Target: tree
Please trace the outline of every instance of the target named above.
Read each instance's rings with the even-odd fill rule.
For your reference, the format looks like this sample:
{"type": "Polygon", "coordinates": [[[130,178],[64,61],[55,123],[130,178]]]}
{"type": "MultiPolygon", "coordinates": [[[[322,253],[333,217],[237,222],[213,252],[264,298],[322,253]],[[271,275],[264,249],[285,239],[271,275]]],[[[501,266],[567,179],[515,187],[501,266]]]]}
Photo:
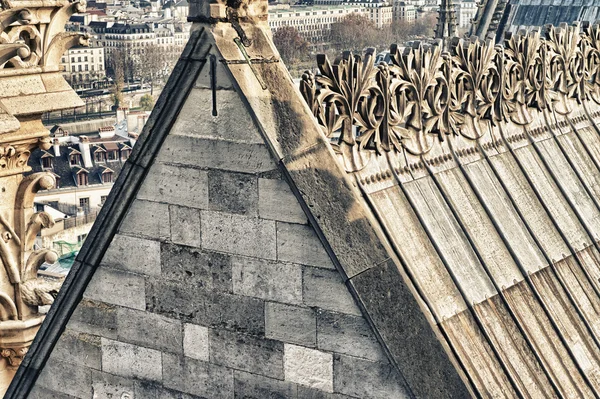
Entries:
{"type": "Polygon", "coordinates": [[[119,49],[114,49],[110,54],[107,61],[109,72],[113,78],[113,85],[111,89],[111,94],[114,106],[115,107],[119,107],[123,100],[122,90],[124,89],[125,75],[129,63],[127,59],[128,58],[123,50],[119,49]]]}
{"type": "Polygon", "coordinates": [[[154,101],[153,97],[149,94],[144,94],[140,99],[140,100],[139,104],[142,109],[146,111],[151,111],[154,105],[154,101]]]}
{"type": "Polygon", "coordinates": [[[376,46],[379,40],[378,36],[379,32],[374,23],[366,16],[358,14],[350,14],[340,21],[332,24],[331,29],[330,40],[335,48],[339,51],[346,50],[357,52],[362,52],[364,48],[376,46]]]}
{"type": "Polygon", "coordinates": [[[294,27],[287,26],[283,26],[276,31],[273,36],[273,41],[279,52],[284,63],[289,66],[307,57],[309,53],[309,44],[299,33],[294,27]]]}

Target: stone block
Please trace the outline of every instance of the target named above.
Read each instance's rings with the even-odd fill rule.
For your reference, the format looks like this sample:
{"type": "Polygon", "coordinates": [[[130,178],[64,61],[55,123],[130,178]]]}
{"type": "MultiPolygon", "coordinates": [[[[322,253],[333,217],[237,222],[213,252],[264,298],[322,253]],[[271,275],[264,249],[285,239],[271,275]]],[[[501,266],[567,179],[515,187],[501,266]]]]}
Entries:
{"type": "MultiPolygon", "coordinates": [[[[215,75],[216,87],[219,91],[226,90],[234,90],[231,77],[226,65],[217,61],[216,66],[216,73],[215,75]]],[[[211,89],[213,88],[211,68],[202,68],[193,88],[207,89],[211,89]]],[[[238,111],[245,108],[237,108],[232,112],[235,114],[248,115],[247,113],[238,111]]],[[[242,102],[242,107],[246,107],[245,106],[242,102]]],[[[185,110],[185,104],[183,109],[185,110]]],[[[190,102],[188,101],[186,105],[190,102]]]]}
{"type": "Polygon", "coordinates": [[[1,96],[4,97],[19,97],[34,94],[47,92],[47,91],[42,78],[45,75],[35,74],[27,74],[27,75],[4,77],[0,80],[3,90],[1,96]]]}
{"type": "Polygon", "coordinates": [[[309,306],[314,306],[329,310],[350,314],[361,315],[360,310],[356,304],[349,291],[343,282],[341,277],[336,270],[330,270],[308,267],[303,267],[303,299],[305,304],[309,306]]]}
{"type": "Polygon", "coordinates": [[[78,398],[87,398],[91,397],[91,381],[92,370],[81,365],[68,362],[59,361],[50,357],[47,364],[53,364],[52,368],[48,367],[43,369],[38,378],[36,383],[36,387],[43,388],[63,394],[78,398]],[[60,373],[55,371],[60,369],[60,373]]]}
{"type": "Polygon", "coordinates": [[[183,349],[185,356],[195,359],[205,361],[209,361],[208,329],[207,327],[186,323],[184,326],[183,349]]]}
{"type": "Polygon", "coordinates": [[[84,294],[84,297],[90,299],[107,303],[141,310],[145,310],[146,306],[145,297],[145,281],[143,276],[105,267],[99,267],[96,271],[84,294]]]}
{"type": "Polygon", "coordinates": [[[75,332],[79,332],[103,336],[109,338],[116,338],[117,334],[117,313],[116,306],[100,302],[93,301],[83,298],[72,315],[67,325],[67,329],[73,330],[75,332]]]}
{"type": "Polygon", "coordinates": [[[355,356],[375,361],[380,361],[387,362],[387,359],[379,343],[375,337],[368,323],[362,316],[358,316],[332,312],[319,309],[317,312],[317,347],[322,350],[355,356]]]}
{"type": "Polygon", "coordinates": [[[135,392],[134,399],[140,398],[141,399],[207,399],[204,397],[193,395],[170,389],[163,386],[162,382],[138,380],[135,383],[135,392]]]}
{"type": "Polygon", "coordinates": [[[271,302],[265,302],[265,337],[278,340],[283,342],[292,343],[312,347],[316,347],[316,318],[315,311],[310,308],[306,308],[271,302]]]}
{"type": "Polygon", "coordinates": [[[162,365],[161,352],[159,351],[139,346],[102,338],[102,370],[111,374],[129,378],[138,378],[161,381],[162,377],[162,365]]]}
{"type": "Polygon", "coordinates": [[[302,304],[302,270],[300,265],[270,261],[261,259],[238,257],[233,257],[232,262],[232,276],[234,293],[254,297],[285,303],[298,304],[302,304]]]}
{"type": "Polygon", "coordinates": [[[395,398],[399,399],[411,397],[406,389],[400,376],[395,368],[390,364],[381,363],[353,357],[340,355],[334,355],[334,391],[360,398],[384,399],[395,398]]]}
{"type": "Polygon", "coordinates": [[[135,200],[131,206],[121,225],[119,230],[121,233],[161,240],[169,240],[171,235],[170,231],[169,214],[169,208],[167,204],[142,200],[135,200]]]}
{"type": "Polygon", "coordinates": [[[280,179],[269,179],[261,178],[258,180],[259,210],[259,217],[266,219],[270,219],[292,223],[307,224],[308,220],[297,199],[292,192],[287,182],[280,179]]]}
{"type": "Polygon", "coordinates": [[[226,254],[202,250],[186,246],[163,243],[161,247],[161,254],[163,277],[172,280],[193,283],[204,288],[221,292],[232,292],[232,269],[230,256],[226,254]]]}
{"type": "Polygon", "coordinates": [[[179,320],[172,319],[151,313],[125,308],[118,308],[117,312],[118,340],[124,342],[130,343],[158,350],[181,354],[183,349],[182,324],[179,320]]]}
{"type": "Polygon", "coordinates": [[[283,343],[277,341],[238,334],[222,330],[210,329],[209,334],[210,360],[213,363],[236,369],[258,374],[269,377],[282,380],[284,379],[283,365],[283,343]]]}
{"type": "Polygon", "coordinates": [[[210,301],[207,302],[206,313],[204,322],[210,327],[227,329],[233,331],[259,336],[264,336],[264,301],[257,299],[244,296],[212,293],[210,301]]]}
{"type": "Polygon", "coordinates": [[[206,209],[208,202],[208,195],[207,172],[202,170],[181,166],[177,166],[156,162],[152,166],[136,197],[145,200],[189,207],[206,209]]]}
{"type": "Polygon", "coordinates": [[[298,385],[298,389],[297,398],[300,399],[354,399],[356,398],[345,395],[336,393],[330,393],[317,389],[306,387],[307,386],[298,385]]]}
{"type": "Polygon", "coordinates": [[[219,251],[234,254],[258,257],[268,259],[276,259],[276,235],[275,222],[261,219],[217,212],[203,211],[201,216],[202,220],[202,227],[203,247],[206,249],[219,251]]]}
{"type": "Polygon", "coordinates": [[[220,328],[256,335],[264,335],[264,301],[257,299],[235,295],[223,294],[204,290],[192,283],[183,283],[171,281],[154,280],[148,282],[147,289],[148,310],[153,312],[184,321],[209,327],[220,328]]]}
{"type": "Polygon", "coordinates": [[[171,241],[175,243],[197,247],[201,247],[201,226],[200,211],[194,208],[183,207],[174,205],[169,205],[169,213],[171,233],[171,241]]]}
{"type": "Polygon", "coordinates": [[[291,399],[297,397],[297,385],[286,381],[282,381],[258,375],[235,370],[234,373],[234,398],[245,399],[291,399]]]}
{"type": "Polygon", "coordinates": [[[135,384],[133,380],[123,377],[117,376],[104,372],[94,370],[92,373],[92,398],[110,398],[119,399],[128,397],[133,399],[136,398],[135,393],[135,384]]]}
{"type": "Polygon", "coordinates": [[[229,399],[233,397],[233,371],[217,365],[186,357],[169,354],[163,354],[163,384],[165,387],[203,397],[218,399],[229,399]]]}
{"type": "Polygon", "coordinates": [[[321,242],[311,226],[278,222],[277,225],[277,254],[278,260],[291,262],[331,269],[336,269],[321,242]]]}
{"type": "Polygon", "coordinates": [[[79,333],[68,330],[66,330],[60,337],[52,352],[53,358],[69,363],[78,364],[91,369],[101,370],[101,358],[102,354],[101,349],[100,337],[84,333],[79,333]]]}
{"type": "Polygon", "coordinates": [[[243,143],[227,140],[195,137],[171,134],[167,136],[155,161],[179,164],[202,168],[210,168],[247,173],[258,173],[272,170],[275,165],[265,144],[243,143]]]}
{"type": "Polygon", "coordinates": [[[285,380],[328,392],[333,392],[333,359],[332,354],[300,346],[285,344],[284,369],[285,367],[285,380]]]}
{"type": "Polygon", "coordinates": [[[32,390],[29,394],[27,398],[30,399],[46,399],[50,398],[55,399],[79,399],[79,398],[59,392],[48,389],[40,386],[39,383],[34,386],[32,390]]]}
{"type": "MultiPolygon", "coordinates": [[[[254,143],[263,144],[264,142],[255,124],[242,101],[238,93],[232,90],[220,90],[216,92],[216,115],[213,114],[213,90],[195,89],[190,92],[188,99],[184,105],[173,127],[171,134],[179,134],[189,136],[230,140],[245,143],[254,143]]],[[[217,65],[217,69],[223,67],[217,65]]],[[[219,78],[216,83],[219,84],[219,78]]]]}
{"type": "Polygon", "coordinates": [[[258,180],[255,175],[215,170],[208,170],[208,185],[209,209],[213,210],[252,216],[257,216],[258,212],[258,180]]]}
{"type": "Polygon", "coordinates": [[[113,239],[102,260],[102,265],[120,269],[136,273],[148,275],[160,275],[161,270],[160,259],[160,243],[157,241],[117,234],[113,239]]]}

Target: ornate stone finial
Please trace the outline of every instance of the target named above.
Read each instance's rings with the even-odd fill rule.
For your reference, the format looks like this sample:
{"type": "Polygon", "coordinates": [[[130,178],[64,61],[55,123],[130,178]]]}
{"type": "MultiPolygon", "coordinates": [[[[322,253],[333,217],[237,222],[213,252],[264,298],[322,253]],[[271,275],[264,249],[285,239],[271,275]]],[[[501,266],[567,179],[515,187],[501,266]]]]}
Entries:
{"type": "Polygon", "coordinates": [[[455,37],[457,34],[457,29],[456,12],[455,7],[452,0],[441,0],[440,7],[438,13],[438,20],[437,24],[435,28],[435,39],[441,39],[446,41],[451,38],[455,37]]]}
{"type": "Polygon", "coordinates": [[[54,263],[58,256],[48,249],[34,249],[35,238],[41,229],[53,226],[52,216],[43,212],[35,213],[33,207],[34,194],[39,190],[53,187],[56,179],[50,174],[44,173],[22,176],[31,170],[27,164],[31,152],[36,148],[48,149],[50,145],[48,130],[41,123],[41,115],[45,112],[76,107],[84,104],[62,77],[59,65],[61,57],[67,49],[75,45],[86,45],[87,37],[81,34],[64,32],[64,26],[72,14],[84,10],[85,0],[3,0],[0,4],[0,267],[0,362],[5,362],[5,367],[0,367],[0,393],[6,389],[16,368],[25,354],[44,317],[38,313],[38,306],[51,304],[60,286],[60,282],[55,283],[37,279],[38,268],[45,262],[54,263]]]}

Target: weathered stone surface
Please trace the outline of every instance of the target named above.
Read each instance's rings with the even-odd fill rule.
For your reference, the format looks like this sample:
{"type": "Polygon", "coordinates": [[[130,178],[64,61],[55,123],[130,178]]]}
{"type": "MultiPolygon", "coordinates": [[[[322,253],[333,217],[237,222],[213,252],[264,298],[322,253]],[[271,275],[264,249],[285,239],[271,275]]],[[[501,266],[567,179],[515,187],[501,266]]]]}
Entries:
{"type": "Polygon", "coordinates": [[[92,334],[115,339],[117,335],[117,308],[116,306],[83,298],[75,310],[68,323],[67,328],[77,332],[92,334]]]}
{"type": "Polygon", "coordinates": [[[208,170],[208,177],[209,209],[231,213],[242,214],[250,216],[256,216],[258,212],[258,178],[254,175],[240,173],[228,172],[217,170],[208,170]]]}
{"type": "Polygon", "coordinates": [[[195,359],[205,361],[209,361],[209,346],[208,329],[209,328],[193,324],[184,323],[183,342],[183,351],[185,356],[195,359]]]}
{"type": "Polygon", "coordinates": [[[272,302],[265,302],[265,337],[291,343],[312,347],[316,346],[316,317],[314,309],[294,306],[272,302]]]}
{"type": "Polygon", "coordinates": [[[277,222],[277,255],[279,260],[300,263],[307,265],[332,269],[336,269],[312,227],[304,225],[277,222]]]}
{"type": "Polygon", "coordinates": [[[148,310],[153,312],[184,321],[210,327],[226,329],[256,335],[264,335],[264,302],[258,299],[206,291],[193,284],[168,281],[155,280],[148,282],[147,291],[148,310]]]}
{"type": "MultiPolygon", "coordinates": [[[[137,195],[137,198],[156,202],[160,202],[189,207],[206,209],[208,202],[208,179],[206,171],[196,169],[156,162],[150,169],[148,177],[142,185],[137,195]]],[[[172,161],[176,162],[177,158],[172,161]]]]}
{"type": "Polygon", "coordinates": [[[206,397],[193,395],[176,390],[164,387],[162,383],[153,381],[148,381],[140,380],[135,382],[135,394],[134,398],[153,399],[206,399],[206,397]]]}
{"type": "Polygon", "coordinates": [[[213,363],[236,369],[258,374],[269,377],[282,380],[284,378],[283,363],[283,343],[274,340],[264,339],[234,333],[221,330],[216,330],[210,329],[209,334],[210,360],[213,363]]]}
{"type": "Polygon", "coordinates": [[[322,390],[328,392],[333,392],[333,358],[331,354],[299,346],[289,344],[285,344],[284,369],[285,367],[285,380],[294,382],[298,384],[322,390]]]}
{"type": "Polygon", "coordinates": [[[225,254],[202,250],[186,246],[174,245],[165,243],[161,245],[161,255],[163,276],[168,279],[171,280],[193,283],[200,287],[223,292],[232,292],[231,261],[230,256],[225,254]]]}
{"type": "Polygon", "coordinates": [[[139,346],[102,338],[102,371],[128,378],[137,378],[153,380],[161,380],[163,376],[162,373],[162,365],[161,352],[151,349],[139,346]]]}
{"type": "Polygon", "coordinates": [[[48,369],[44,369],[41,373],[37,382],[37,386],[63,394],[69,395],[78,398],[87,398],[91,396],[91,378],[92,370],[86,367],[74,363],[55,360],[50,358],[55,367],[62,372],[58,373],[48,369]],[[69,375],[69,379],[64,377],[69,375]],[[71,383],[76,380],[76,383],[71,383]]]}
{"type": "Polygon", "coordinates": [[[85,292],[84,297],[90,299],[141,310],[145,310],[146,306],[144,289],[145,281],[143,276],[105,267],[99,267],[85,292]]]}
{"type": "Polygon", "coordinates": [[[233,371],[217,365],[185,357],[168,354],[163,354],[163,383],[165,387],[171,388],[180,391],[210,398],[221,399],[219,398],[228,399],[233,396],[233,371]]]}
{"type": "Polygon", "coordinates": [[[234,373],[234,398],[247,399],[288,399],[297,397],[297,388],[296,384],[265,377],[260,375],[253,374],[236,370],[234,373]]]}
{"type": "Polygon", "coordinates": [[[307,224],[307,218],[298,201],[292,192],[287,182],[280,179],[273,179],[259,178],[258,182],[259,208],[259,217],[266,219],[270,219],[292,223],[307,224]]]}
{"type": "MultiPolygon", "coordinates": [[[[351,282],[355,287],[371,319],[399,366],[405,380],[417,397],[438,398],[446,397],[450,394],[454,397],[466,397],[470,396],[456,371],[443,349],[438,339],[424,315],[419,308],[413,295],[404,282],[395,264],[391,260],[352,279],[351,282]],[[402,323],[389,323],[390,318],[397,317],[398,313],[402,315],[402,323]]],[[[358,375],[362,362],[350,363],[358,375]]],[[[340,392],[352,394],[349,390],[340,392]]]]}
{"type": "Polygon", "coordinates": [[[118,341],[120,341],[134,344],[166,352],[178,353],[182,353],[182,323],[178,320],[171,319],[148,312],[139,311],[127,308],[117,308],[118,341]]]}
{"type": "Polygon", "coordinates": [[[321,310],[317,310],[317,345],[318,349],[337,353],[350,355],[376,361],[388,362],[367,321],[363,317],[321,310]]]}
{"type": "Polygon", "coordinates": [[[336,393],[331,393],[325,392],[321,390],[299,385],[298,388],[298,393],[297,395],[298,399],[349,399],[356,398],[349,396],[345,395],[336,393]]]}
{"type": "MultiPolygon", "coordinates": [[[[240,141],[246,143],[264,143],[258,131],[248,112],[245,112],[246,107],[242,102],[238,93],[232,90],[219,90],[216,94],[217,106],[215,110],[217,115],[213,115],[212,104],[213,90],[199,89],[193,89],[183,107],[171,133],[192,136],[224,139],[240,141]],[[211,110],[206,106],[211,103],[211,110]],[[201,112],[202,117],[198,117],[201,112]]],[[[217,85],[230,82],[226,80],[217,73],[217,85]]],[[[205,68],[207,75],[210,68],[205,68]]],[[[196,82],[200,81],[201,75],[196,82]]],[[[217,70],[223,66],[219,65],[217,70]]]]}
{"type": "Polygon", "coordinates": [[[248,217],[217,212],[203,211],[201,216],[202,220],[202,227],[203,247],[206,249],[242,255],[271,259],[276,259],[276,233],[275,222],[271,221],[248,217]]]}
{"type": "Polygon", "coordinates": [[[171,233],[171,241],[178,244],[200,247],[201,245],[201,226],[200,211],[194,208],[183,207],[174,205],[169,205],[169,213],[171,233]]]}
{"type": "Polygon", "coordinates": [[[102,355],[100,338],[97,336],[83,333],[79,333],[67,330],[63,334],[53,350],[52,357],[60,361],[78,364],[87,368],[101,370],[101,361],[102,355]]]}
{"type": "Polygon", "coordinates": [[[127,214],[121,225],[120,232],[122,233],[162,240],[169,240],[170,238],[169,208],[167,204],[142,200],[135,200],[127,214]]]}
{"type": "Polygon", "coordinates": [[[178,135],[168,135],[157,158],[161,162],[169,162],[196,167],[211,168],[248,173],[256,173],[263,172],[273,169],[274,163],[265,145],[261,144],[242,143],[218,139],[209,139],[178,135]]]}
{"type": "Polygon", "coordinates": [[[113,398],[117,399],[129,396],[131,398],[135,398],[135,384],[133,380],[123,377],[117,376],[104,372],[94,370],[92,373],[92,398],[113,398]]]}
{"type": "Polygon", "coordinates": [[[160,243],[156,241],[116,234],[102,260],[102,265],[142,274],[151,275],[160,275],[161,270],[160,257],[160,243]]]}
{"type": "Polygon", "coordinates": [[[381,399],[398,398],[398,399],[410,397],[404,387],[403,383],[396,370],[389,364],[375,362],[343,355],[334,355],[333,367],[334,371],[334,387],[335,391],[348,395],[363,398],[381,399]]]}
{"type": "Polygon", "coordinates": [[[349,314],[361,315],[360,309],[356,305],[350,293],[336,270],[328,270],[310,267],[303,267],[303,299],[305,304],[309,306],[316,306],[321,308],[349,314]]]}
{"type": "Polygon", "coordinates": [[[38,383],[29,394],[28,399],[45,399],[49,398],[58,399],[78,399],[77,397],[65,394],[61,392],[54,391],[43,387],[38,383]]]}
{"type": "Polygon", "coordinates": [[[302,304],[302,271],[301,266],[289,263],[274,262],[266,260],[241,257],[234,257],[232,260],[232,272],[234,293],[269,300],[293,304],[302,304]]]}

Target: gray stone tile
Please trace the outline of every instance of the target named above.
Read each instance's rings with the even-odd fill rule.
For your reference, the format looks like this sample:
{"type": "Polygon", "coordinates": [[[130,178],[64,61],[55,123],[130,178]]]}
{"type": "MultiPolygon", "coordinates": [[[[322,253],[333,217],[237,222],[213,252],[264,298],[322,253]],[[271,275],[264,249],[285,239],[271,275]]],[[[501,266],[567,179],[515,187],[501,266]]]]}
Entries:
{"type": "Polygon", "coordinates": [[[147,288],[148,302],[148,310],[160,314],[183,321],[210,327],[223,328],[255,335],[264,335],[264,302],[259,299],[207,291],[193,284],[170,281],[154,280],[148,282],[147,288]]]}
{"type": "Polygon", "coordinates": [[[245,399],[295,399],[297,396],[297,386],[295,384],[241,371],[234,371],[234,398],[245,399]]]}
{"type": "Polygon", "coordinates": [[[310,267],[303,267],[303,300],[306,305],[318,307],[343,313],[361,315],[360,309],[357,306],[349,291],[343,282],[341,277],[337,271],[310,267]]]}
{"type": "Polygon", "coordinates": [[[164,277],[171,280],[186,282],[192,282],[201,287],[222,292],[232,292],[231,263],[230,255],[210,251],[206,251],[186,246],[176,245],[164,243],[161,247],[162,272],[164,277]]]}
{"type": "Polygon", "coordinates": [[[150,275],[160,275],[161,270],[160,259],[160,242],[136,237],[132,237],[119,234],[116,234],[113,239],[102,260],[101,265],[141,274],[150,275]]]}
{"type": "Polygon", "coordinates": [[[358,398],[336,393],[330,393],[312,388],[299,385],[298,388],[298,399],[358,399],[358,398]]]}
{"type": "Polygon", "coordinates": [[[235,254],[276,260],[276,235],[275,222],[261,219],[217,212],[203,211],[201,216],[202,220],[202,227],[203,247],[206,249],[235,254]]]}
{"type": "Polygon", "coordinates": [[[186,323],[184,326],[184,330],[183,347],[185,356],[198,360],[209,361],[209,348],[208,329],[207,327],[186,323]]]}
{"type": "Polygon", "coordinates": [[[233,372],[223,367],[213,364],[185,357],[168,354],[163,354],[163,384],[165,387],[188,393],[195,395],[205,396],[212,399],[229,399],[233,397],[233,372]]]}
{"type": "Polygon", "coordinates": [[[379,361],[388,362],[385,355],[366,320],[361,316],[350,315],[346,314],[327,311],[321,309],[317,311],[317,347],[322,350],[355,356],[375,361],[379,361]]]}
{"type": "Polygon", "coordinates": [[[137,198],[156,202],[160,202],[189,207],[206,209],[208,202],[208,191],[207,172],[202,170],[156,162],[150,169],[149,173],[137,194],[137,198]]]}
{"type": "Polygon", "coordinates": [[[66,330],[60,337],[52,352],[53,358],[63,361],[84,366],[91,369],[101,370],[101,359],[102,355],[100,337],[93,335],[66,330]]]}
{"type": "Polygon", "coordinates": [[[217,211],[253,216],[257,216],[258,212],[258,178],[254,175],[216,170],[208,170],[209,196],[209,209],[217,211]]]}
{"type": "Polygon", "coordinates": [[[140,398],[143,399],[210,399],[210,397],[198,396],[186,393],[173,389],[165,388],[161,382],[151,381],[137,380],[134,381],[135,389],[134,399],[140,398]]]}
{"type": "Polygon", "coordinates": [[[139,346],[102,338],[102,370],[115,375],[130,378],[137,378],[153,380],[162,380],[162,365],[161,352],[151,349],[139,346]]]}
{"type": "Polygon", "coordinates": [[[265,302],[265,337],[278,340],[283,342],[292,343],[312,347],[316,346],[316,315],[314,309],[271,302],[265,302]]]}
{"type": "Polygon", "coordinates": [[[277,225],[277,256],[278,260],[292,262],[306,265],[331,269],[335,268],[330,258],[316,234],[311,226],[278,222],[277,225]]]}
{"type": "Polygon", "coordinates": [[[83,298],[78,305],[67,324],[67,328],[77,332],[99,335],[109,338],[116,338],[117,332],[117,315],[116,306],[100,302],[93,301],[83,298]]]}
{"type": "Polygon", "coordinates": [[[308,220],[297,199],[292,192],[287,182],[280,179],[271,179],[259,178],[258,183],[259,207],[259,217],[263,218],[292,223],[307,224],[308,220]]]}
{"type": "Polygon", "coordinates": [[[135,398],[135,385],[134,381],[128,378],[117,376],[101,371],[92,371],[92,398],[107,398],[105,399],[113,398],[117,399],[129,396],[129,397],[135,398]]]}
{"type": "Polygon", "coordinates": [[[284,344],[284,364],[285,380],[299,384],[328,392],[333,392],[333,358],[331,353],[327,353],[317,350],[290,344],[284,344]]]}
{"type": "Polygon", "coordinates": [[[130,343],[158,350],[181,354],[183,350],[183,344],[182,323],[178,320],[171,319],[149,312],[141,311],[125,308],[118,308],[117,312],[118,340],[124,342],[130,343]]]}
{"type": "Polygon", "coordinates": [[[233,287],[234,293],[269,300],[293,304],[302,304],[302,270],[300,265],[277,262],[260,259],[241,257],[233,257],[232,262],[232,271],[233,287]]]}
{"type": "Polygon", "coordinates": [[[55,399],[80,399],[77,397],[65,394],[61,392],[54,391],[43,387],[38,383],[37,383],[29,394],[27,399],[46,399],[50,398],[55,399]]]}
{"type": "Polygon", "coordinates": [[[393,398],[395,399],[410,398],[397,371],[391,365],[342,355],[334,355],[334,391],[344,394],[361,398],[378,399],[388,399],[393,398]]]}
{"type": "Polygon", "coordinates": [[[68,362],[62,362],[52,358],[51,356],[47,363],[53,365],[53,368],[44,368],[37,380],[36,387],[42,388],[59,393],[58,398],[68,398],[70,396],[78,398],[87,398],[91,397],[91,381],[92,370],[81,365],[68,362]],[[60,369],[60,373],[55,371],[60,369]]]}
{"type": "Polygon", "coordinates": [[[184,136],[180,135],[168,135],[156,159],[160,162],[174,163],[203,168],[210,168],[248,173],[257,173],[272,170],[275,165],[267,148],[264,144],[244,143],[226,140],[184,136]]]}
{"type": "Polygon", "coordinates": [[[136,199],[131,206],[120,227],[120,232],[126,234],[160,240],[169,240],[171,236],[169,218],[169,210],[167,204],[136,199]]]}
{"type": "Polygon", "coordinates": [[[130,273],[119,270],[106,267],[99,267],[94,274],[92,279],[84,294],[85,298],[121,306],[134,308],[141,310],[145,310],[146,306],[145,299],[145,281],[142,275],[130,273]]]}
{"type": "Polygon", "coordinates": [[[210,360],[213,363],[236,369],[258,374],[277,379],[283,380],[284,376],[283,365],[283,343],[276,341],[267,339],[263,339],[216,329],[210,329],[209,334],[210,360]]]}
{"type": "Polygon", "coordinates": [[[171,233],[171,241],[175,243],[180,244],[197,247],[201,247],[201,226],[200,211],[194,208],[184,207],[173,205],[169,205],[169,213],[171,233]]]}

